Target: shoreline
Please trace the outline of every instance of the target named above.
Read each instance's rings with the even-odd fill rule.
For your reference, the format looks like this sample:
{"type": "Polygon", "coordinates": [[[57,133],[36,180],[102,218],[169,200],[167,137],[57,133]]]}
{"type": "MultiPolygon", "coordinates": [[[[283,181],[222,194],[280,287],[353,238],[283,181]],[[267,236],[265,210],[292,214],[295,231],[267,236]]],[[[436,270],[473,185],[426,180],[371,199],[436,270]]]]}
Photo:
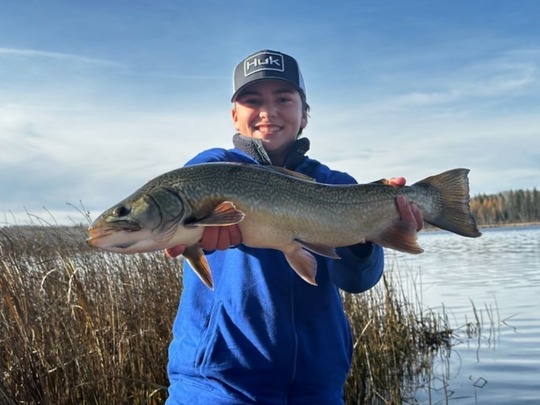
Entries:
{"type": "Polygon", "coordinates": [[[518,223],[498,224],[490,224],[478,225],[478,228],[487,228],[508,227],[523,227],[540,226],[540,222],[524,222],[522,223],[518,223]]]}
{"type": "MultiPolygon", "coordinates": [[[[517,223],[497,224],[489,224],[477,225],[479,229],[505,228],[529,227],[540,226],[540,222],[525,222],[521,223],[517,223]]],[[[422,231],[428,231],[426,232],[445,230],[435,226],[425,223],[422,231]]]]}

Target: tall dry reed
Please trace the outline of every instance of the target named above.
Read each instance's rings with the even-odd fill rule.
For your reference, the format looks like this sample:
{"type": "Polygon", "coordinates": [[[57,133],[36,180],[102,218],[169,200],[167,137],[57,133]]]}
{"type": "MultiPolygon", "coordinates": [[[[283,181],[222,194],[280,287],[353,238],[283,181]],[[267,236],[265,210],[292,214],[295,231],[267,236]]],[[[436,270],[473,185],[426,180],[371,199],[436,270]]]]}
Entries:
{"type": "MultiPolygon", "coordinates": [[[[128,256],[92,252],[84,246],[85,227],[34,227],[0,228],[0,404],[162,404],[166,397],[166,377],[167,349],[181,291],[181,261],[167,259],[162,253],[128,256]]],[[[347,404],[398,403],[412,394],[411,383],[418,375],[429,372],[431,357],[438,347],[449,344],[451,332],[444,319],[408,303],[404,296],[394,288],[392,280],[385,278],[379,287],[361,295],[343,295],[355,338],[354,362],[346,388],[347,404]]]]}
{"type": "Polygon", "coordinates": [[[145,255],[129,256],[98,254],[87,250],[84,245],[84,229],[18,229],[16,233],[4,228],[1,244],[0,275],[0,290],[3,299],[0,303],[0,360],[4,395],[20,403],[39,404],[83,404],[162,403],[166,396],[166,375],[167,347],[180,292],[181,267],[179,261],[168,260],[162,255],[145,255]],[[55,237],[56,233],[64,234],[65,239],[55,237]]]}

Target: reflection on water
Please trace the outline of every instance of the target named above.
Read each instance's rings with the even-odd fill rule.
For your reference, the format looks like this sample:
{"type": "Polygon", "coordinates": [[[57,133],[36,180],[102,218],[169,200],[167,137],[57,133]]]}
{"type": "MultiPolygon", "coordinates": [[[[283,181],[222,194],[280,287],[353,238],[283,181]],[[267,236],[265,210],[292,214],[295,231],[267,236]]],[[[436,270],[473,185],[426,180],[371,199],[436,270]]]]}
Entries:
{"type": "Polygon", "coordinates": [[[419,235],[419,243],[426,251],[418,257],[387,250],[388,270],[397,274],[400,279],[409,281],[415,285],[415,290],[406,293],[418,295],[424,307],[446,312],[453,327],[457,328],[457,337],[450,353],[442,353],[437,362],[433,379],[429,387],[418,392],[417,400],[423,403],[445,403],[445,396],[449,397],[450,403],[471,404],[540,404],[540,227],[525,227],[482,229],[483,236],[476,239],[465,238],[446,232],[424,232],[419,235]]]}

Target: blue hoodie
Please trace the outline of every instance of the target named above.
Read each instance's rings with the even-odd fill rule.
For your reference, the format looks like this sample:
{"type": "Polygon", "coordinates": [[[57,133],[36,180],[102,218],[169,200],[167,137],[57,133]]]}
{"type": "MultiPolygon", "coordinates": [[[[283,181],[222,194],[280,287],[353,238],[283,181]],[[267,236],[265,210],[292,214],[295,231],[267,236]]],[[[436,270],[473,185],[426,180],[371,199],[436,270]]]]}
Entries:
{"type": "MultiPolygon", "coordinates": [[[[173,339],[169,348],[168,374],[170,382],[168,404],[343,404],[343,387],[350,367],[352,354],[352,338],[349,325],[343,307],[338,287],[351,292],[361,292],[375,286],[384,271],[382,247],[366,244],[336,249],[342,260],[334,260],[318,256],[317,287],[306,283],[290,268],[281,252],[276,250],[250,248],[243,245],[223,251],[206,252],[214,281],[214,291],[209,290],[198,278],[188,264],[184,261],[183,290],[177,316],[173,328],[173,339]]],[[[346,184],[357,183],[347,174],[331,170],[326,166],[301,154],[294,164],[296,171],[307,174],[319,182],[334,184],[346,184]]],[[[250,152],[236,148],[207,150],[194,158],[187,165],[215,161],[226,161],[259,164],[262,160],[250,152]]]]}

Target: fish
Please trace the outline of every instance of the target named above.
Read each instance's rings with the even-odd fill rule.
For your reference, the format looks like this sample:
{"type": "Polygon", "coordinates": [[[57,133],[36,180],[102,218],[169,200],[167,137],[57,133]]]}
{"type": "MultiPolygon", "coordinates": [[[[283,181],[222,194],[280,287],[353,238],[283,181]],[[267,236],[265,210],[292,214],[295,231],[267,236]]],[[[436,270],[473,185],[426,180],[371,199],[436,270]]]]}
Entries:
{"type": "Polygon", "coordinates": [[[183,167],[160,175],[145,184],[129,196],[105,211],[91,223],[86,243],[91,247],[111,252],[127,254],[152,252],[183,244],[186,248],[183,255],[205,285],[213,290],[212,274],[203,251],[199,246],[205,227],[238,225],[242,235],[242,243],[248,247],[276,249],[282,252],[291,268],[308,283],[316,285],[317,262],[313,254],[339,260],[336,248],[369,242],[388,248],[412,254],[424,252],[417,242],[417,230],[413,223],[401,220],[395,198],[403,194],[421,210],[425,222],[465,237],[475,238],[482,235],[470,210],[468,169],[457,168],[424,179],[409,186],[393,186],[381,181],[373,183],[340,185],[319,183],[308,177],[285,169],[271,166],[226,162],[212,162],[183,167]]]}

